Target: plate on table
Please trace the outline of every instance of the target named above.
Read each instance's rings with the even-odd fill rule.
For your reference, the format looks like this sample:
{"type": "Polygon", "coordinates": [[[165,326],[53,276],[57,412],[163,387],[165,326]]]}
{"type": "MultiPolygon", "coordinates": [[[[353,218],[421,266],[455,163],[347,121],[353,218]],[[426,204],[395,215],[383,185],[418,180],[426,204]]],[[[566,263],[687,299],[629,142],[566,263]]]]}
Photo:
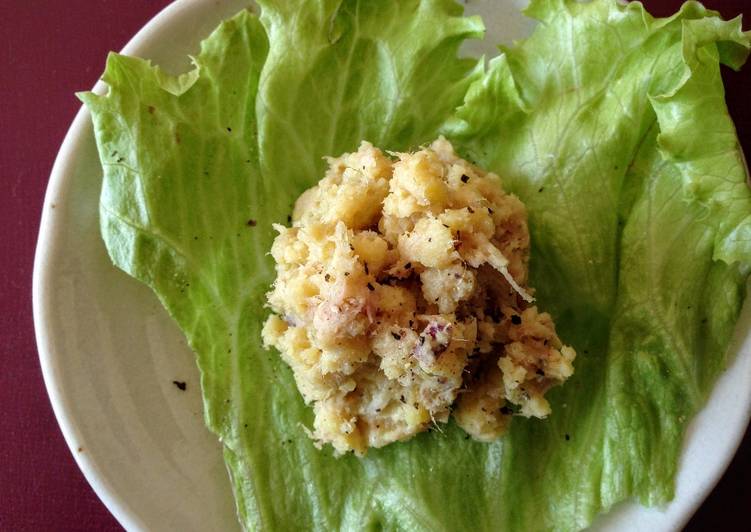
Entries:
{"type": "MultiPolygon", "coordinates": [[[[76,461],[98,496],[124,527],[130,530],[239,530],[232,493],[219,442],[204,426],[197,367],[183,336],[150,290],[112,265],[99,234],[98,198],[101,187],[101,171],[89,112],[82,108],[73,122],[58,155],[50,179],[44,205],[34,271],[34,318],[43,374],[56,417],[76,461]]],[[[674,530],[685,524],[721,476],[737,448],[751,414],[751,339],[748,334],[751,312],[747,305],[741,316],[731,349],[736,353],[731,365],[718,381],[709,402],[690,425],[679,467],[675,499],[663,509],[647,508],[626,502],[595,522],[595,528],[614,530],[674,530]]],[[[148,23],[121,52],[150,59],[173,74],[190,69],[189,57],[220,21],[249,6],[248,0],[177,0],[148,23]]],[[[471,53],[493,54],[497,42],[508,43],[527,34],[533,25],[520,14],[518,2],[481,1],[467,4],[468,14],[482,14],[489,32],[484,41],[471,44],[471,53]]],[[[102,94],[107,89],[100,81],[94,90],[102,94]]]]}

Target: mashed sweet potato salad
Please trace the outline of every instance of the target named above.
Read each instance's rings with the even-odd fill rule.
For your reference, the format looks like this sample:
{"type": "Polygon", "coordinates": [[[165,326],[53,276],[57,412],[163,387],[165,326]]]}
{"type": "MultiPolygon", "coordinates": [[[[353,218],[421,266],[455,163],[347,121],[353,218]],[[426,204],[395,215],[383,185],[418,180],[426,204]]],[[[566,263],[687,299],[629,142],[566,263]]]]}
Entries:
{"type": "Polygon", "coordinates": [[[514,410],[523,416],[547,417],[551,409],[543,394],[552,386],[564,382],[573,372],[574,349],[561,343],[549,314],[538,311],[527,287],[529,248],[526,208],[517,197],[504,193],[499,176],[486,172],[458,157],[448,141],[442,138],[414,153],[387,154],[365,141],[356,152],[330,159],[326,176],[296,201],[292,227],[274,226],[279,233],[271,249],[278,275],[268,299],[273,312],[263,328],[264,344],[277,348],[293,371],[299,391],[316,412],[312,436],[318,443],[330,443],[337,451],[364,454],[367,449],[406,439],[453,416],[459,426],[479,441],[492,441],[504,433],[514,410]]]}

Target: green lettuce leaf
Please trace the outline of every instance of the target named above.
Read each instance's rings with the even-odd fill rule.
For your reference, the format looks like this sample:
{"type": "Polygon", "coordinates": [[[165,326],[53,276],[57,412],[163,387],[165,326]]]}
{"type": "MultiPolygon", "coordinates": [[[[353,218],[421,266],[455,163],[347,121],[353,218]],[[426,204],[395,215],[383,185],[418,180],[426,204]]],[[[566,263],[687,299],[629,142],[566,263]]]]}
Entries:
{"type": "Polygon", "coordinates": [[[751,259],[751,197],[734,127],[725,107],[719,62],[738,68],[748,54],[749,36],[741,32],[740,18],[726,23],[697,3],[688,3],[671,19],[654,19],[637,3],[625,5],[605,0],[588,4],[545,0],[533,2],[527,12],[541,21],[535,34],[492,62],[485,76],[470,88],[464,105],[446,128],[467,155],[503,176],[506,184],[528,204],[533,241],[532,278],[541,305],[557,315],[559,334],[578,348],[575,377],[553,394],[553,416],[546,422],[516,420],[504,448],[502,487],[504,504],[504,523],[509,530],[574,529],[587,526],[597,513],[630,496],[652,506],[672,499],[677,461],[687,423],[705,401],[715,379],[727,363],[727,348],[745,293],[745,281],[751,259]]]}
{"type": "Polygon", "coordinates": [[[143,60],[111,54],[103,79],[111,86],[107,96],[80,95],[92,113],[104,177],[100,208],[102,236],[114,264],[152,288],[187,336],[201,372],[206,424],[222,440],[241,521],[247,529],[529,530],[579,528],[619,500],[633,496],[653,505],[669,500],[684,426],[701,404],[726,361],[726,346],[743,298],[751,241],[751,205],[736,136],[724,105],[718,62],[739,67],[750,45],[738,21],[726,22],[693,3],[671,19],[653,19],[637,4],[626,6],[604,0],[585,5],[560,1],[533,1],[528,13],[542,21],[532,37],[489,63],[456,58],[461,41],[483,33],[479,19],[461,17],[461,8],[450,0],[299,0],[282,2],[263,0],[261,18],[244,11],[221,25],[203,44],[191,72],[174,78],[143,60]],[[284,222],[296,197],[322,175],[324,156],[353,150],[363,138],[389,149],[405,150],[431,140],[442,130],[458,143],[463,154],[498,172],[528,204],[534,243],[532,269],[540,303],[557,317],[560,335],[579,350],[575,380],[553,394],[554,415],[547,421],[515,420],[507,440],[489,445],[471,442],[454,426],[370,453],[363,459],[316,450],[301,428],[312,420],[284,363],[259,345],[266,290],[273,279],[271,222],[284,222]]]}

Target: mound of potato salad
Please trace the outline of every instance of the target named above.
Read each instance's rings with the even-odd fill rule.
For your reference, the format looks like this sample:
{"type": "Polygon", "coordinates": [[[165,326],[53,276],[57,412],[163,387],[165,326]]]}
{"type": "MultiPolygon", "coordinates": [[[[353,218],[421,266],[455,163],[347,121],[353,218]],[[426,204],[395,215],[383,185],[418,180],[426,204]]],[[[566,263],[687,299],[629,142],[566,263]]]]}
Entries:
{"type": "Polygon", "coordinates": [[[458,157],[448,141],[441,137],[426,148],[410,153],[387,154],[365,141],[356,152],[329,159],[325,178],[298,198],[290,227],[274,225],[278,233],[272,248],[277,276],[267,301],[273,312],[262,329],[264,345],[276,348],[292,370],[298,389],[316,415],[310,435],[318,445],[331,444],[338,453],[353,451],[361,456],[370,447],[380,447],[412,436],[454,416],[455,422],[476,440],[491,441],[504,434],[513,415],[544,417],[551,412],[544,393],[572,376],[575,351],[558,338],[552,318],[533,305],[532,290],[527,284],[530,245],[525,206],[513,195],[504,193],[500,178],[458,157]]]}

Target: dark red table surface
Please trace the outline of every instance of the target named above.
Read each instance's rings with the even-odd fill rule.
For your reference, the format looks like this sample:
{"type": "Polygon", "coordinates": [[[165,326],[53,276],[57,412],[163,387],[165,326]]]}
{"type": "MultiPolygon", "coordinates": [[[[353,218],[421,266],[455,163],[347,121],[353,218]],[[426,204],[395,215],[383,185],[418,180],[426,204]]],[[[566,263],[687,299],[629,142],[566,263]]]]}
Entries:
{"type": "MultiPolygon", "coordinates": [[[[92,87],[101,72],[107,51],[118,49],[170,0],[0,0],[0,187],[0,272],[0,489],[0,531],[120,530],[119,525],[94,494],[78,469],[60,433],[43,384],[34,337],[31,301],[31,282],[33,258],[43,197],[54,158],[79,105],[72,93],[92,87]]],[[[688,529],[747,529],[751,492],[751,437],[748,433],[726,474],[690,523],[688,529]]],[[[724,72],[728,104],[750,161],[751,147],[751,63],[743,73],[724,72]]],[[[730,18],[743,12],[751,19],[751,0],[708,0],[706,4],[730,18]]],[[[647,0],[643,3],[656,15],[668,15],[681,4],[673,0],[647,0]]]]}

